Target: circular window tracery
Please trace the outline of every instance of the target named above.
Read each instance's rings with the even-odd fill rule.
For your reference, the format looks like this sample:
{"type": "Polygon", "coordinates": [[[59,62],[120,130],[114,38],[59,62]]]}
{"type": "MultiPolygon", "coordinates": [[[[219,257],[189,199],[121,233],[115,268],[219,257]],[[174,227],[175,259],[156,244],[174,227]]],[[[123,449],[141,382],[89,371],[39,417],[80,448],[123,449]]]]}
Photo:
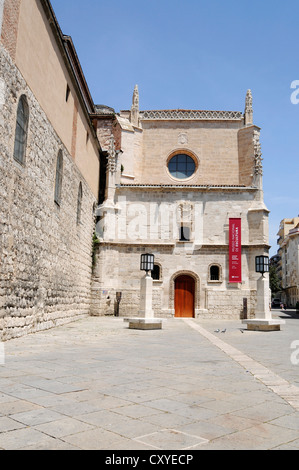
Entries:
{"type": "Polygon", "coordinates": [[[186,154],[182,153],[178,153],[171,158],[168,163],[168,170],[171,176],[175,178],[180,180],[189,178],[195,173],[196,169],[196,164],[193,158],[186,154]]]}

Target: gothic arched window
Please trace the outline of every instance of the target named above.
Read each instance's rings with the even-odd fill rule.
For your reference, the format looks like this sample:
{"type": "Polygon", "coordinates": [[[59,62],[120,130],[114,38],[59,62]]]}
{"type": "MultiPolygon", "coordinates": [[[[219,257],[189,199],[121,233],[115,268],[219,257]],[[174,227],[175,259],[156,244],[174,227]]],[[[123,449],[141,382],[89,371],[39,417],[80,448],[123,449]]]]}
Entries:
{"type": "Polygon", "coordinates": [[[29,109],[26,96],[22,95],[19,100],[17,111],[16,128],[15,134],[14,151],[13,155],[15,160],[22,164],[24,163],[25,159],[25,155],[27,142],[27,138],[29,117],[29,109]]]}
{"type": "Polygon", "coordinates": [[[82,203],[83,192],[82,187],[82,183],[80,182],[78,191],[77,208],[77,225],[79,225],[81,221],[81,217],[82,203]]]}
{"type": "Polygon", "coordinates": [[[60,205],[61,199],[62,179],[63,175],[63,157],[61,149],[58,154],[56,166],[55,191],[54,200],[58,205],[60,205]]]}

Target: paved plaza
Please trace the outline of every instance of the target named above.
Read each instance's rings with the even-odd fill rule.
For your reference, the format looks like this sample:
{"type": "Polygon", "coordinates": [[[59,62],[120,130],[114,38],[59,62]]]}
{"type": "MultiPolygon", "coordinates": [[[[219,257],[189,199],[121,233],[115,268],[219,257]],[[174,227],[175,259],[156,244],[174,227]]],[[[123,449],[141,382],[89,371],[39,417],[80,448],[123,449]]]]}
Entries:
{"type": "Polygon", "coordinates": [[[4,343],[5,361],[0,367],[0,448],[10,450],[78,450],[82,449],[129,450],[237,450],[299,449],[299,351],[299,318],[294,311],[272,311],[273,315],[282,317],[287,321],[279,332],[260,332],[248,331],[241,321],[217,320],[170,319],[164,321],[162,330],[147,331],[131,330],[121,317],[89,317],[54,329],[33,334],[4,343]]]}

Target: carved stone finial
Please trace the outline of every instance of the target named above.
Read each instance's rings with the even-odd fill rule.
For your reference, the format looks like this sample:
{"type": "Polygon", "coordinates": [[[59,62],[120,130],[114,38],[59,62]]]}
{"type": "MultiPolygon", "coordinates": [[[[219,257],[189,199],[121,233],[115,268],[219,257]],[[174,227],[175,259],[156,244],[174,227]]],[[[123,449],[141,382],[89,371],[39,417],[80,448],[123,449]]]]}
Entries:
{"type": "Polygon", "coordinates": [[[110,141],[109,150],[108,148],[107,166],[107,170],[110,172],[114,173],[116,170],[116,158],[115,141],[114,136],[111,136],[110,141]]]}
{"type": "Polygon", "coordinates": [[[247,91],[245,103],[245,124],[246,126],[254,124],[253,123],[253,115],[252,98],[252,94],[250,89],[247,91]]]}
{"type": "Polygon", "coordinates": [[[138,127],[139,125],[139,96],[138,85],[135,85],[134,91],[133,93],[133,97],[131,111],[131,121],[132,125],[138,127]]]}
{"type": "Polygon", "coordinates": [[[133,101],[132,103],[133,107],[137,107],[139,110],[139,96],[138,85],[135,85],[134,91],[133,94],[133,101]]]}

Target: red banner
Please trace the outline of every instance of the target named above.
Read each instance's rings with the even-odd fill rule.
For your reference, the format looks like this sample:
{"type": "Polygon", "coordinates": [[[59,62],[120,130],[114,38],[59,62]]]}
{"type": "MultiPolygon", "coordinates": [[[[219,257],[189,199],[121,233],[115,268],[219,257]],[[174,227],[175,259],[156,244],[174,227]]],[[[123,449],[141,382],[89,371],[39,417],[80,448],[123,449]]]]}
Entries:
{"type": "Polygon", "coordinates": [[[233,218],[229,220],[229,282],[234,283],[238,283],[242,282],[242,271],[241,248],[241,218],[233,218]]]}

